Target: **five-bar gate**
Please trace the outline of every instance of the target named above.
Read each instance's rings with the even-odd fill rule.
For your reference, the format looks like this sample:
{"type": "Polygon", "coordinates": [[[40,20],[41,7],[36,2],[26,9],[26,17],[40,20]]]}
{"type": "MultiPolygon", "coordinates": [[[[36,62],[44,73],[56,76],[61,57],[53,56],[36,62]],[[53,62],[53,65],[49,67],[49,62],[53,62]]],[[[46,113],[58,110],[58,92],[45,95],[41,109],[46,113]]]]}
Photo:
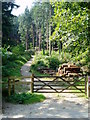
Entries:
{"type": "Polygon", "coordinates": [[[46,77],[42,76],[34,76],[33,87],[33,92],[44,93],[56,93],[54,92],[59,93],[85,93],[86,95],[86,76],[71,76],[73,77],[65,76],[67,77],[61,76],[44,76],[46,77]]]}

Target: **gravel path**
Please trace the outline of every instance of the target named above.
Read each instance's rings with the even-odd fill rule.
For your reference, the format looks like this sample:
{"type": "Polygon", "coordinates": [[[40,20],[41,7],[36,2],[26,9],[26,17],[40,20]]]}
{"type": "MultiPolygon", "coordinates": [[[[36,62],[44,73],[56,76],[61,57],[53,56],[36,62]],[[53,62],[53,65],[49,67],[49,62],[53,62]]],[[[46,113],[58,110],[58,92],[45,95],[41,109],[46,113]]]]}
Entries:
{"type": "Polygon", "coordinates": [[[30,71],[30,67],[34,59],[34,56],[32,56],[32,58],[25,64],[21,67],[21,75],[24,76],[30,76],[32,74],[28,71],[30,71]]]}
{"type": "MultiPolygon", "coordinates": [[[[3,118],[23,118],[21,117],[28,118],[88,118],[88,100],[86,98],[78,97],[74,94],[66,93],[62,94],[64,93],[56,94],[58,93],[44,93],[45,97],[46,95],[46,100],[44,102],[26,105],[17,104],[17,105],[9,103],[3,103],[3,112],[4,110],[3,118]]],[[[30,71],[30,66],[34,58],[34,57],[29,61],[23,66],[22,66],[21,70],[21,74],[24,76],[29,76],[32,74],[28,71],[30,71]]],[[[23,79],[26,80],[28,79],[23,79]]]]}

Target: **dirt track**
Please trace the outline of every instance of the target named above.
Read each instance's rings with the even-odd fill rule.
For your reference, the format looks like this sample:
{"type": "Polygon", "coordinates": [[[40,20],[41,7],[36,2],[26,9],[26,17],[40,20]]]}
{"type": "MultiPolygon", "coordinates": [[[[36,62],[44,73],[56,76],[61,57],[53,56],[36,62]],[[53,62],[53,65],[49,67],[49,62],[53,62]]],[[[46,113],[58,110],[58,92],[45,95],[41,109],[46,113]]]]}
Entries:
{"type": "Polygon", "coordinates": [[[88,118],[88,101],[84,98],[77,98],[75,95],[71,94],[67,94],[63,96],[63,95],[62,93],[62,97],[58,97],[57,94],[51,94],[49,93],[44,95],[48,98],[43,102],[30,105],[19,105],[21,104],[16,105],[9,103],[5,103],[5,104],[4,108],[5,107],[4,115],[5,119],[6,117],[13,118],[19,118],[23,117],[28,118],[88,118]]]}

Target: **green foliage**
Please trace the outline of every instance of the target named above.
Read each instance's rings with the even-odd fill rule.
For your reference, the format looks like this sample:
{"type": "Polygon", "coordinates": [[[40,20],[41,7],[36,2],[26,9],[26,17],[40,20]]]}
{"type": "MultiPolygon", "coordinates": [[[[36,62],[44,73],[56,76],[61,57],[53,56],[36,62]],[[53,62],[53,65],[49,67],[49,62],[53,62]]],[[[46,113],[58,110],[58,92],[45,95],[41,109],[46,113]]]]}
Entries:
{"type": "Polygon", "coordinates": [[[66,62],[70,61],[70,62],[72,61],[77,63],[78,62],[82,65],[89,64],[89,53],[87,56],[87,48],[88,48],[90,44],[88,36],[89,36],[88,30],[89,14],[88,3],[78,2],[54,2],[56,3],[52,3],[53,9],[54,7],[54,15],[53,15],[51,20],[54,28],[51,36],[50,37],[51,41],[56,41],[57,43],[62,42],[62,48],[63,48],[61,53],[60,54],[60,61],[66,62]],[[69,55],[70,53],[70,57],[69,55]]]}
{"type": "Polygon", "coordinates": [[[39,61],[37,62],[38,66],[42,66],[42,67],[46,66],[44,63],[44,61],[39,61]]]}
{"type": "Polygon", "coordinates": [[[49,57],[48,60],[48,64],[49,68],[50,68],[54,70],[56,70],[59,66],[60,62],[58,58],[53,57],[49,57]]]}
{"type": "Polygon", "coordinates": [[[31,42],[30,44],[30,49],[32,49],[33,48],[33,44],[31,42]]]}
{"type": "Polygon", "coordinates": [[[21,76],[20,69],[23,64],[27,62],[27,59],[28,61],[31,57],[31,56],[30,52],[26,51],[24,51],[24,48],[20,45],[21,46],[17,45],[19,46],[12,47],[11,51],[12,49],[11,53],[9,50],[8,52],[9,47],[7,48],[2,48],[2,75],[3,77],[14,76],[21,76]]]}
{"type": "Polygon", "coordinates": [[[46,99],[44,95],[40,94],[33,94],[35,93],[32,94],[28,92],[29,93],[24,93],[12,95],[6,99],[7,101],[12,103],[19,104],[30,104],[44,101],[46,99]]]}
{"type": "Polygon", "coordinates": [[[33,25],[31,15],[29,10],[28,7],[26,7],[25,12],[21,15],[18,17],[19,26],[19,30],[18,33],[20,34],[20,38],[21,42],[26,48],[26,50],[30,48],[30,50],[32,46],[31,46],[33,39],[32,41],[33,36],[32,36],[34,33],[33,29],[32,31],[33,28],[32,27],[33,25]]]}
{"type": "Polygon", "coordinates": [[[39,59],[36,63],[31,65],[30,69],[33,70],[37,70],[39,68],[44,68],[48,66],[45,64],[43,60],[42,61],[40,60],[39,59]]]}
{"type": "MultiPolygon", "coordinates": [[[[43,68],[47,67],[52,69],[56,70],[56,68],[58,68],[60,63],[59,58],[59,53],[57,57],[57,53],[56,52],[52,53],[52,55],[51,56],[43,55],[42,50],[40,54],[35,56],[35,58],[34,62],[31,66],[30,69],[31,69],[35,70],[33,69],[37,70],[38,67],[43,68]]],[[[48,54],[48,51],[47,52],[48,54]]]]}
{"type": "Polygon", "coordinates": [[[64,52],[62,51],[59,58],[61,64],[64,63],[71,62],[72,61],[71,58],[71,54],[67,52],[64,52]]]}
{"type": "Polygon", "coordinates": [[[34,49],[35,44],[37,48],[39,45],[39,49],[43,48],[43,52],[44,52],[46,45],[46,38],[49,39],[48,33],[49,29],[50,20],[49,13],[50,9],[49,11],[51,5],[50,4],[49,2],[37,2],[37,0],[34,4],[34,6],[29,10],[26,6],[26,8],[23,14],[18,17],[19,24],[19,28],[18,32],[20,35],[20,39],[22,44],[23,42],[24,46],[29,46],[27,47],[31,49],[32,47],[31,43],[32,44],[33,42],[33,47],[34,49]]]}
{"type": "Polygon", "coordinates": [[[25,48],[21,45],[16,45],[18,46],[12,47],[12,52],[15,54],[20,55],[18,54],[22,55],[24,52],[25,48]]]}
{"type": "Polygon", "coordinates": [[[47,56],[49,56],[49,51],[47,49],[45,52],[46,57],[47,56]]]}

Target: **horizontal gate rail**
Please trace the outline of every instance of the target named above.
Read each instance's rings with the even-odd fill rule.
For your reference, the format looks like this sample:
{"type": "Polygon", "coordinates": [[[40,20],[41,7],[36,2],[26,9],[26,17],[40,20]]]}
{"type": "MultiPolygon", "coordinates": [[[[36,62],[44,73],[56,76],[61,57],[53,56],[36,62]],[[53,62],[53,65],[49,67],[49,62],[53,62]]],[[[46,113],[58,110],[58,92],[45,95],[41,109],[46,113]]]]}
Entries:
{"type": "MultiPolygon", "coordinates": [[[[63,86],[63,85],[58,85],[56,84],[52,85],[54,84],[50,84],[48,85],[55,86],[63,86]]],[[[44,86],[41,84],[34,84],[34,86],[44,86]]],[[[76,85],[77,87],[80,86],[86,86],[84,85],[76,85]]],[[[64,86],[68,86],[69,85],[65,85],[64,86]]]]}
{"type": "Polygon", "coordinates": [[[66,78],[70,78],[77,77],[75,78],[82,77],[86,77],[88,75],[84,74],[86,75],[74,76],[36,76],[35,74],[35,77],[42,78],[53,78],[57,77],[58,78],[62,77],[66,78]]]}
{"type": "MultiPolygon", "coordinates": [[[[54,81],[48,80],[46,81],[42,80],[45,82],[54,82],[54,81]]],[[[34,80],[34,82],[40,82],[38,80],[34,80]]],[[[84,81],[77,81],[80,82],[86,82],[84,81]]],[[[69,81],[70,82],[75,82],[73,81],[69,81]]],[[[59,81],[57,82],[61,82],[63,81],[59,81]]],[[[55,82],[56,82],[57,81],[55,81],[55,82]]],[[[67,82],[68,82],[68,81],[67,81],[67,82]]]]}
{"type": "MultiPolygon", "coordinates": [[[[37,91],[37,93],[56,93],[55,91],[37,91]]],[[[68,91],[70,92],[61,92],[64,93],[82,93],[80,92],[72,92],[68,91]]],[[[57,94],[58,93],[62,93],[58,91],[57,94]]],[[[34,92],[36,92],[35,90],[34,92]]]]}
{"type": "Polygon", "coordinates": [[[43,76],[45,77],[41,76],[34,76],[35,80],[34,78],[34,92],[38,92],[49,93],[50,92],[51,94],[51,92],[55,93],[53,92],[62,93],[68,93],[66,92],[71,93],[85,93],[83,90],[87,89],[85,87],[86,86],[85,83],[86,83],[85,80],[82,79],[85,79],[86,76],[85,75],[83,76],[76,76],[72,77],[71,75],[71,77],[69,76],[65,77],[64,75],[64,77],[60,76],[43,76]],[[51,79],[47,80],[39,79],[42,78],[51,78],[54,80],[49,80],[51,79]],[[67,90],[77,90],[79,91],[72,92],[67,90]],[[43,90],[50,90],[48,91],[41,91],[43,90]],[[80,88],[80,86],[81,86],[85,88],[80,88]],[[68,79],[69,80],[66,79],[67,77],[68,79]],[[47,85],[48,88],[46,88],[47,85]],[[66,89],[67,91],[68,92],[65,91],[66,89]],[[58,89],[57,87],[58,85],[58,89]],[[51,91],[52,90],[54,91],[51,91]]]}
{"type": "MultiPolygon", "coordinates": [[[[46,84],[43,80],[42,82],[39,78],[35,77],[36,78],[41,82],[45,84],[40,88],[41,90],[45,85],[49,87],[57,92],[59,92],[57,90],[52,87],[48,84],[46,84]]],[[[39,89],[37,89],[36,91],[37,92],[39,89]]],[[[55,78],[55,80],[56,80],[56,79],[55,78]]]]}
{"type": "MultiPolygon", "coordinates": [[[[42,88],[43,91],[43,89],[46,90],[52,90],[49,88],[42,88]]],[[[75,90],[77,89],[71,88],[67,89],[70,90],[75,90]]],[[[58,90],[62,90],[62,88],[55,88],[58,90]]],[[[37,88],[34,88],[34,91],[36,89],[37,91],[37,88]]],[[[80,89],[83,90],[85,90],[85,88],[80,89]]]]}

